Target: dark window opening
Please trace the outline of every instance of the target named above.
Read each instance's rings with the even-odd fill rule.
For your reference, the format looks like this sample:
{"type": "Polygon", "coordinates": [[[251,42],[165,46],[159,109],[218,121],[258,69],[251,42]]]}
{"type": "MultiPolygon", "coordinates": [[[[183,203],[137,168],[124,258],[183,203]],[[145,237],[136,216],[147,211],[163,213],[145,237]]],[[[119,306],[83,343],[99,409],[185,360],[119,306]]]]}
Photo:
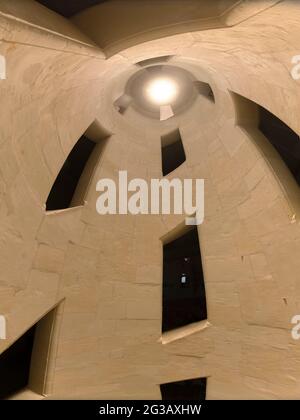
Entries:
{"type": "Polygon", "coordinates": [[[30,365],[32,352],[35,333],[35,325],[13,344],[10,348],[0,355],[0,399],[5,399],[28,386],[30,369],[30,365]]]}
{"type": "Polygon", "coordinates": [[[163,308],[162,331],[165,332],[196,322],[202,321],[207,319],[207,312],[205,288],[198,234],[196,226],[177,239],[165,245],[163,249],[163,308]]]}
{"type": "Polygon", "coordinates": [[[282,121],[263,107],[259,106],[259,129],[275,148],[291,172],[299,186],[300,184],[300,139],[298,135],[282,121]]]}
{"type": "Polygon", "coordinates": [[[205,97],[211,101],[211,102],[215,102],[215,99],[213,91],[210,85],[207,83],[199,81],[195,81],[194,84],[199,94],[205,97]]]}
{"type": "Polygon", "coordinates": [[[37,323],[26,332],[6,350],[0,356],[0,400],[8,399],[24,389],[29,389],[37,394],[44,395],[44,391],[46,380],[47,367],[50,357],[50,347],[53,334],[55,317],[57,308],[55,308],[47,314],[37,323]]]}
{"type": "Polygon", "coordinates": [[[88,188],[95,170],[98,164],[107,140],[110,135],[96,120],[78,141],[71,151],[59,173],[54,183],[46,203],[46,210],[50,211],[66,209],[72,207],[83,205],[88,188]]]}
{"type": "Polygon", "coordinates": [[[186,161],[186,156],[179,129],[175,131],[162,137],[162,168],[163,176],[165,176],[172,172],[186,161]]]}
{"type": "Polygon", "coordinates": [[[41,4],[45,6],[55,12],[65,17],[70,17],[90,7],[103,3],[108,0],[36,0],[41,4]]]}
{"type": "Polygon", "coordinates": [[[47,201],[46,206],[46,211],[58,210],[71,207],[72,200],[78,183],[88,160],[90,157],[96,145],[97,144],[84,136],[82,136],[72,150],[65,162],[52,188],[47,201]]]}
{"type": "Polygon", "coordinates": [[[207,378],[201,378],[197,379],[187,380],[170,383],[160,385],[162,400],[170,400],[168,401],[177,400],[193,400],[204,401],[206,398],[206,394],[207,378]]]}
{"type": "Polygon", "coordinates": [[[299,135],[295,132],[276,116],[258,104],[238,94],[231,92],[235,107],[236,119],[236,125],[242,128],[252,140],[272,168],[280,183],[280,185],[287,197],[292,207],[293,214],[295,215],[300,212],[300,192],[299,188],[300,182],[300,140],[299,135]]]}

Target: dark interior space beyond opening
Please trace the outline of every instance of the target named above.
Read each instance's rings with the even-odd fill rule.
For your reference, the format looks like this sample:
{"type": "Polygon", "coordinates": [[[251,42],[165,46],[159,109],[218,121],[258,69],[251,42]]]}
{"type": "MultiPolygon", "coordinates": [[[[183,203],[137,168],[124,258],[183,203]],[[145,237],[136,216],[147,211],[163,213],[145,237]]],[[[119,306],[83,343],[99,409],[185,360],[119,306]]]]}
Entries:
{"type": "Polygon", "coordinates": [[[297,182],[300,186],[300,139],[298,135],[282,121],[263,107],[259,106],[259,129],[270,142],[278,152],[289,169],[297,182]]]}
{"type": "Polygon", "coordinates": [[[160,385],[162,400],[170,400],[168,401],[177,400],[193,400],[204,401],[206,398],[206,394],[207,378],[200,378],[198,379],[186,380],[182,381],[164,384],[160,385]]]}
{"type": "Polygon", "coordinates": [[[29,330],[4,352],[0,356],[0,400],[6,399],[17,392],[27,387],[29,380],[30,369],[33,346],[36,328],[35,325],[29,330]]]}
{"type": "Polygon", "coordinates": [[[196,322],[202,321],[207,319],[207,312],[205,288],[201,257],[197,227],[194,228],[172,242],[164,245],[163,254],[163,310],[162,331],[165,332],[196,322]]]}
{"type": "Polygon", "coordinates": [[[173,171],[186,161],[186,156],[181,137],[179,129],[162,138],[162,168],[163,176],[167,175],[173,171]]]}
{"type": "Polygon", "coordinates": [[[85,136],[82,136],[78,141],[70,153],[58,175],[49,195],[46,204],[46,210],[49,211],[65,209],[70,207],[78,183],[86,165],[96,145],[96,143],[85,136]]]}
{"type": "Polygon", "coordinates": [[[36,0],[41,4],[45,6],[55,12],[65,17],[70,17],[90,7],[103,3],[108,0],[36,0]]]}

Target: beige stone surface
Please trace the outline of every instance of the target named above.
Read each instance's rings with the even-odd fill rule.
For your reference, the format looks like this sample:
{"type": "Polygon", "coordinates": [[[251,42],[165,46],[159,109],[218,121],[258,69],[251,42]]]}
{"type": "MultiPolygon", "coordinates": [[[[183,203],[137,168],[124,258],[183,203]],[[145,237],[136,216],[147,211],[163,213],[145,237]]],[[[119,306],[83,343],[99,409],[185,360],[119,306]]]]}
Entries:
{"type": "MultiPolygon", "coordinates": [[[[78,34],[78,27],[49,11],[49,17],[40,15],[40,23],[26,21],[22,2],[16,2],[13,11],[19,20],[6,16],[10,1],[0,1],[0,53],[7,59],[7,79],[0,82],[0,313],[7,317],[8,339],[0,342],[0,353],[61,301],[56,351],[52,353],[45,393],[51,398],[160,399],[159,384],[202,376],[208,377],[207,399],[272,399],[299,398],[300,376],[300,343],[291,338],[291,318],[300,311],[300,238],[299,213],[293,218],[288,198],[277,176],[251,138],[238,125],[231,91],[244,96],[270,110],[299,134],[300,82],[291,78],[292,57],[300,53],[300,3],[286,0],[281,2],[264,2],[264,6],[234,12],[224,27],[210,30],[194,29],[144,42],[132,35],[130,47],[106,59],[101,49],[78,38],[70,40],[61,27],[78,34]],[[95,212],[97,179],[109,177],[116,179],[120,169],[128,171],[130,177],[152,178],[161,177],[160,136],[179,127],[188,160],[172,174],[181,178],[205,178],[205,222],[199,228],[207,294],[209,327],[167,344],[161,341],[162,238],[183,222],[183,216],[100,216],[95,212]],[[139,60],[173,54],[172,63],[212,84],[216,100],[215,106],[200,97],[188,111],[164,122],[153,121],[131,109],[123,116],[112,106],[139,60]],[[77,140],[96,119],[112,134],[94,174],[84,206],[51,213],[45,212],[45,202],[59,170],[77,140]],[[44,19],[52,25],[43,29],[44,19]]],[[[19,398],[31,399],[31,394],[25,392],[19,398]]]]}

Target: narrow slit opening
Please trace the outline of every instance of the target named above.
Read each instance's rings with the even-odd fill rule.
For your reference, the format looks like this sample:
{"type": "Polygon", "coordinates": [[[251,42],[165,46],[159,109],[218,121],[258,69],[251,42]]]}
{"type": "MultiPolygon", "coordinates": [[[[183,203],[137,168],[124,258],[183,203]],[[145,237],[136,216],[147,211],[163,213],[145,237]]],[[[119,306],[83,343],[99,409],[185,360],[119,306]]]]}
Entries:
{"type": "Polygon", "coordinates": [[[168,243],[163,246],[163,305],[162,328],[163,333],[169,331],[197,322],[202,321],[207,319],[207,311],[205,287],[198,233],[197,227],[195,227],[184,232],[174,240],[168,243]]]}
{"type": "Polygon", "coordinates": [[[52,342],[53,332],[58,308],[54,308],[39,321],[29,329],[8,348],[0,356],[0,399],[4,400],[12,398],[21,392],[28,390],[41,396],[45,395],[45,390],[50,350],[52,342]]]}
{"type": "Polygon", "coordinates": [[[163,176],[165,176],[172,172],[186,161],[186,156],[181,136],[180,130],[178,129],[166,135],[161,137],[162,153],[162,168],[163,176]]]}
{"type": "Polygon", "coordinates": [[[82,137],[77,142],[71,151],[61,169],[53,185],[48,197],[46,204],[46,211],[50,211],[61,210],[82,205],[84,205],[84,203],[88,188],[95,170],[97,166],[107,140],[110,135],[95,122],[90,127],[82,137]]]}

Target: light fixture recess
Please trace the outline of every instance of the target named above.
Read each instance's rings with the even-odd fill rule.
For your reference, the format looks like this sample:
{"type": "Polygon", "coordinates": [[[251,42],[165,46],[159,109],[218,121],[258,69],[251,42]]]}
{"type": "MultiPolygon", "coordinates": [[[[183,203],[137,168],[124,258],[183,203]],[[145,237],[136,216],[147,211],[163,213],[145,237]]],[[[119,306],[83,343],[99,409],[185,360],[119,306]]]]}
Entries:
{"type": "Polygon", "coordinates": [[[177,97],[178,91],[178,87],[176,83],[170,78],[157,78],[147,83],[146,90],[147,96],[152,103],[162,106],[165,105],[169,105],[174,102],[177,97]]]}

